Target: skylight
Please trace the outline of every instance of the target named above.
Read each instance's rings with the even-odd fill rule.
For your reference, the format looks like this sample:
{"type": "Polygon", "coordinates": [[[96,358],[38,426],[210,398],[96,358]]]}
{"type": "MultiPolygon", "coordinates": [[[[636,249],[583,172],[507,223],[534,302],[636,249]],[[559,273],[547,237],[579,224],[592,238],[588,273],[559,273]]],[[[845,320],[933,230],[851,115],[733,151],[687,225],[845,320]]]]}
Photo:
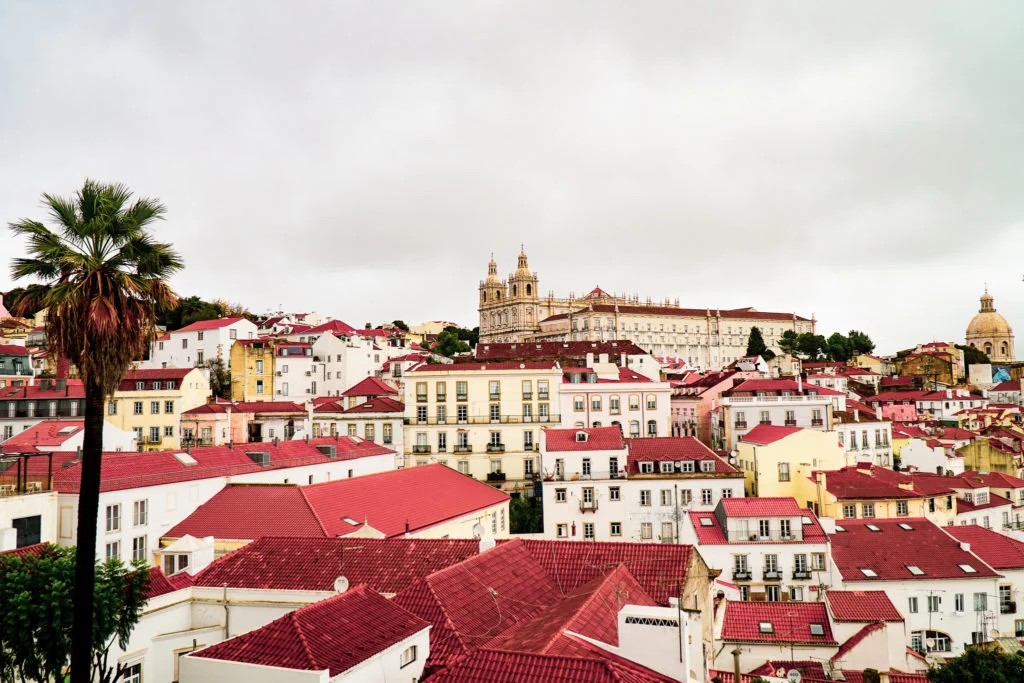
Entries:
{"type": "Polygon", "coordinates": [[[341,519],[345,522],[351,525],[358,526],[359,522],[352,518],[347,516],[343,516],[341,519]]]}
{"type": "Polygon", "coordinates": [[[880,532],[880,528],[873,524],[868,524],[867,523],[866,528],[873,532],[880,532]]]}
{"type": "Polygon", "coordinates": [[[968,564],[958,564],[959,568],[966,573],[976,573],[977,571],[972,565],[968,564]]]}
{"type": "Polygon", "coordinates": [[[765,622],[761,621],[763,622],[759,622],[759,632],[763,634],[769,634],[774,633],[773,626],[771,622],[765,622]]]}
{"type": "Polygon", "coordinates": [[[805,516],[801,518],[801,523],[804,525],[810,525],[812,522],[810,518],[806,516],[805,516]]]}
{"type": "Polygon", "coordinates": [[[844,527],[837,525],[835,527],[836,532],[844,532],[846,531],[844,527]]]}
{"type": "Polygon", "coordinates": [[[817,623],[812,623],[809,625],[810,629],[810,634],[813,636],[824,636],[824,631],[823,624],[817,623]]]}
{"type": "Polygon", "coordinates": [[[71,434],[77,431],[78,427],[74,426],[65,426],[58,431],[58,435],[64,435],[71,434]]]}
{"type": "Polygon", "coordinates": [[[867,568],[860,568],[860,572],[861,571],[865,577],[873,578],[878,576],[874,570],[867,568]]]}
{"type": "Polygon", "coordinates": [[[907,565],[907,568],[910,573],[916,576],[924,575],[924,571],[919,568],[918,566],[914,565],[907,565]]]}
{"type": "Polygon", "coordinates": [[[899,523],[899,527],[902,529],[909,531],[913,531],[913,527],[910,524],[906,523],[899,523]]]}
{"type": "Polygon", "coordinates": [[[700,522],[702,526],[708,527],[713,526],[713,523],[711,519],[705,517],[700,519],[700,522]]]}

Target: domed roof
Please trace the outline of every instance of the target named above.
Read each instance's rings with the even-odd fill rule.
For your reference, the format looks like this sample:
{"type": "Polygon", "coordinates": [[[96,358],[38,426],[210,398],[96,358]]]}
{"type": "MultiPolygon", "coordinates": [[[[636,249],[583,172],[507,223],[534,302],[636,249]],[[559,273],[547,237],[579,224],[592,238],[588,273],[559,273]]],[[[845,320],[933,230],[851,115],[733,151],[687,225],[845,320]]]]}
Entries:
{"type": "Polygon", "coordinates": [[[1013,335],[1012,329],[1004,317],[995,311],[993,298],[986,289],[980,300],[981,306],[979,312],[971,321],[967,329],[967,338],[1004,337],[1013,335]]]}

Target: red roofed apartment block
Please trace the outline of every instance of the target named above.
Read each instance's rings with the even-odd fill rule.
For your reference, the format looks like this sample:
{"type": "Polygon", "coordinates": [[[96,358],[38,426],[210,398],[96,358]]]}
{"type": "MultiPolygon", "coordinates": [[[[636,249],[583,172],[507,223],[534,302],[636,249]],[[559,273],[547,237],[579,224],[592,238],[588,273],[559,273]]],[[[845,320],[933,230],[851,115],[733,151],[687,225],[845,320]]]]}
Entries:
{"type": "Polygon", "coordinates": [[[149,359],[141,364],[145,368],[192,368],[216,360],[222,361],[228,367],[231,348],[235,341],[254,339],[257,335],[257,325],[243,317],[228,317],[212,320],[198,321],[180,329],[167,332],[166,338],[155,339],[150,345],[149,359]]]}

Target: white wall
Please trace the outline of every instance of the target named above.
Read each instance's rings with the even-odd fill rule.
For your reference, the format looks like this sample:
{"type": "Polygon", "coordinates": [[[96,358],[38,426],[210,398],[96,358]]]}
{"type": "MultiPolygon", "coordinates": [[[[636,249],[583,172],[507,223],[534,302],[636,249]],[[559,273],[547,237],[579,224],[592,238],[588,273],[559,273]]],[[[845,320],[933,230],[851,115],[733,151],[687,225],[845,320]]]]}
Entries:
{"type": "Polygon", "coordinates": [[[324,333],[312,345],[313,356],[320,359],[314,362],[313,374],[316,381],[316,396],[338,396],[365,378],[373,376],[387,358],[386,350],[375,349],[372,341],[359,337],[340,339],[329,333],[324,333]]]}
{"type": "Polygon", "coordinates": [[[179,683],[211,683],[215,681],[226,683],[328,683],[328,670],[316,671],[306,671],[248,664],[207,658],[187,656],[182,659],[179,683]]]}
{"type": "Polygon", "coordinates": [[[355,683],[407,683],[411,681],[417,681],[421,678],[424,666],[429,654],[429,627],[404,639],[331,679],[332,683],[336,681],[343,681],[355,683]],[[411,646],[416,646],[416,659],[404,667],[400,664],[402,651],[411,646]]]}
{"type": "Polygon", "coordinates": [[[243,319],[225,327],[202,330],[170,332],[170,339],[151,342],[150,360],[140,363],[140,367],[156,368],[165,367],[194,367],[199,361],[199,353],[202,349],[203,363],[219,358],[228,366],[231,347],[236,340],[256,338],[257,326],[248,320],[243,319]],[[184,340],[186,347],[181,346],[184,340]],[[201,331],[203,339],[199,339],[201,331]]]}
{"type": "Polygon", "coordinates": [[[913,438],[900,449],[900,461],[901,467],[915,467],[918,471],[934,474],[939,473],[943,474],[950,472],[954,475],[962,474],[965,470],[964,459],[959,457],[947,457],[944,450],[941,446],[934,448],[928,446],[926,442],[920,439],[913,438]]]}
{"type": "MultiPolygon", "coordinates": [[[[59,512],[58,507],[58,494],[52,491],[0,497],[0,532],[8,529],[13,530],[13,520],[27,517],[40,516],[40,532],[41,542],[57,543],[57,539],[59,512]]],[[[8,550],[12,547],[0,546],[0,550],[8,550]]]]}

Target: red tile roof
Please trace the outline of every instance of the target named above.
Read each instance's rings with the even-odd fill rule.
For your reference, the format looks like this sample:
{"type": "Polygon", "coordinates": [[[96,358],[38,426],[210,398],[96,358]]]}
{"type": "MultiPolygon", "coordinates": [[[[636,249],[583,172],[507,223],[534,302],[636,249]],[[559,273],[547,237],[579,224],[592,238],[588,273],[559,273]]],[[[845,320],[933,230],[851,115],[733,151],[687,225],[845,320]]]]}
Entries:
{"type": "MultiPolygon", "coordinates": [[[[873,475],[877,469],[871,468],[872,475],[857,469],[855,466],[848,466],[837,470],[825,471],[825,489],[839,500],[904,499],[922,498],[922,493],[901,488],[893,482],[887,481],[881,477],[873,475]]],[[[817,473],[813,472],[812,481],[817,473]]],[[[885,468],[876,468],[880,471],[885,468]]]]}
{"type": "Polygon", "coordinates": [[[1013,506],[1012,501],[992,493],[990,493],[988,502],[983,504],[969,501],[962,499],[958,499],[957,504],[957,512],[960,513],[970,512],[1004,506],[1013,506]]]}
{"type": "Polygon", "coordinates": [[[826,680],[824,667],[822,662],[818,661],[795,661],[775,660],[773,659],[750,672],[750,675],[766,676],[775,677],[778,670],[781,669],[786,672],[793,669],[798,670],[803,676],[802,680],[812,679],[817,679],[826,680]]]}
{"type": "Polygon", "coordinates": [[[342,411],[346,414],[381,413],[404,413],[404,404],[389,397],[376,397],[347,409],[342,411]]]}
{"type": "Polygon", "coordinates": [[[388,396],[397,395],[399,392],[395,389],[376,377],[367,377],[343,392],[341,396],[388,396]]]}
{"type": "Polygon", "coordinates": [[[198,321],[174,331],[177,332],[185,332],[223,328],[247,319],[243,317],[227,317],[218,319],[198,321]]]}
{"type": "Polygon", "coordinates": [[[903,618],[884,591],[827,590],[825,594],[825,599],[835,621],[856,622],[902,622],[903,618]]]}
{"type": "Polygon", "coordinates": [[[745,602],[727,601],[722,625],[721,640],[726,641],[776,643],[819,644],[836,645],[825,605],[821,602],[807,603],[745,602]],[[823,636],[811,635],[810,628],[811,623],[823,625],[823,636]],[[762,622],[772,623],[772,632],[763,633],[758,625],[762,622]]]}
{"type": "Polygon", "coordinates": [[[581,313],[590,310],[599,313],[611,313],[649,315],[656,315],[703,318],[709,315],[723,318],[790,321],[808,321],[810,320],[792,313],[770,312],[757,311],[751,307],[732,309],[694,308],[682,308],[671,306],[648,306],[621,304],[591,304],[585,309],[581,309],[581,313]]]}
{"type": "Polygon", "coordinates": [[[801,427],[792,427],[762,424],[758,424],[749,432],[741,437],[741,442],[759,445],[768,445],[794,434],[803,430],[801,427]]]}
{"type": "Polygon", "coordinates": [[[27,348],[23,346],[10,344],[0,344],[0,355],[7,355],[26,356],[30,354],[27,348]]]}
{"type": "Polygon", "coordinates": [[[499,343],[491,342],[478,344],[474,352],[476,359],[483,361],[515,360],[540,357],[585,359],[587,354],[594,354],[595,359],[604,354],[608,354],[610,360],[617,360],[620,354],[635,355],[643,355],[647,352],[630,340],[616,340],[601,342],[582,341],[560,342],[552,341],[538,342],[499,343]]]}
{"type": "Polygon", "coordinates": [[[1007,381],[1001,382],[995,385],[988,390],[990,392],[1021,392],[1021,382],[1019,381],[1007,381]]]}
{"type": "Polygon", "coordinates": [[[327,332],[337,335],[345,335],[347,336],[361,332],[341,320],[332,320],[313,327],[302,330],[301,334],[319,335],[327,332]]]}
{"type": "Polygon", "coordinates": [[[195,577],[195,585],[276,590],[300,590],[333,591],[334,581],[340,575],[346,576],[351,585],[364,583],[377,592],[390,595],[401,592],[419,579],[478,554],[480,541],[473,539],[449,539],[299,538],[263,537],[217,560],[195,577]]]}
{"type": "Polygon", "coordinates": [[[594,451],[611,450],[624,450],[625,446],[621,430],[616,426],[603,427],[566,429],[556,428],[547,428],[542,431],[546,452],[552,452],[594,451]],[[581,433],[586,435],[586,440],[580,440],[577,435],[581,433]]]}
{"type": "Polygon", "coordinates": [[[151,599],[161,595],[177,591],[192,585],[192,577],[186,572],[180,572],[168,578],[159,567],[152,567],[149,569],[150,577],[150,585],[148,590],[145,595],[147,599],[151,599]]]}
{"type": "MultiPolygon", "coordinates": [[[[688,513],[700,545],[713,545],[728,544],[729,542],[714,512],[710,511],[692,511],[688,513]],[[703,523],[702,520],[709,520],[703,523]]],[[[807,519],[808,523],[801,523],[802,543],[827,543],[827,536],[816,517],[810,510],[801,509],[801,517],[807,519]]],[[[750,542],[755,543],[759,546],[768,543],[789,543],[793,541],[765,541],[755,540],[750,542]]]]}
{"type": "Polygon", "coordinates": [[[580,652],[586,652],[586,656],[556,656],[488,649],[479,649],[460,658],[448,668],[429,677],[430,683],[668,683],[674,680],[642,666],[577,639],[572,639],[579,643],[580,652]]]}
{"type": "Polygon", "coordinates": [[[957,478],[967,479],[980,482],[991,487],[1008,488],[1024,488],[1024,479],[998,472],[980,473],[982,472],[968,470],[957,478]]]}
{"type": "Polygon", "coordinates": [[[728,395],[734,395],[738,393],[755,392],[789,392],[793,395],[844,396],[843,392],[837,391],[824,387],[803,383],[802,391],[797,381],[790,379],[745,379],[723,394],[728,395]]]}
{"type": "Polygon", "coordinates": [[[837,532],[831,536],[833,560],[845,582],[901,581],[947,579],[967,579],[999,576],[973,553],[961,549],[959,542],[924,517],[898,519],[837,520],[837,532]],[[917,566],[923,573],[914,575],[907,566],[917,566]],[[960,564],[972,567],[974,571],[965,571],[960,564]],[[875,576],[865,575],[862,569],[870,570],[875,576]],[[879,531],[872,531],[868,526],[874,526],[879,531]],[[901,524],[909,526],[910,530],[902,528],[901,524]]]}
{"type": "Polygon", "coordinates": [[[4,551],[0,551],[0,555],[17,557],[21,558],[30,555],[39,554],[52,546],[48,543],[39,543],[4,551]]]}
{"type": "MultiPolygon", "coordinates": [[[[193,465],[184,464],[176,455],[184,451],[157,451],[145,453],[127,452],[107,452],[103,454],[101,491],[122,490],[177,482],[236,475],[244,473],[342,461],[363,457],[394,453],[389,449],[366,441],[338,436],[317,439],[282,441],[276,445],[270,442],[239,444],[232,448],[228,446],[193,448],[189,456],[197,462],[193,465]],[[269,454],[269,466],[261,466],[247,456],[245,452],[263,452],[269,454]],[[335,445],[336,457],[330,458],[319,451],[316,445],[335,445]]],[[[54,487],[58,492],[68,494],[78,493],[80,482],[80,461],[54,472],[54,487]]]]}
{"type": "Polygon", "coordinates": [[[213,536],[218,539],[251,540],[265,536],[286,536],[339,537],[355,533],[365,524],[389,537],[401,536],[408,532],[413,533],[510,501],[506,494],[438,463],[304,486],[274,485],[229,485],[164,535],[175,539],[187,534],[197,537],[213,536]]]}
{"type": "Polygon", "coordinates": [[[715,473],[736,472],[738,471],[720,458],[710,449],[694,437],[645,437],[626,439],[629,450],[628,460],[630,472],[634,473],[638,472],[637,463],[641,461],[650,461],[654,462],[667,461],[706,461],[715,462],[715,473]]]}
{"type": "Polygon", "coordinates": [[[67,379],[65,389],[57,389],[55,383],[45,390],[40,384],[16,386],[12,385],[0,389],[0,400],[36,400],[83,399],[86,394],[81,380],[67,379]]]}
{"type": "Polygon", "coordinates": [[[516,370],[549,370],[558,368],[558,364],[553,361],[526,361],[524,362],[486,362],[482,363],[470,362],[461,362],[449,364],[426,364],[412,369],[412,372],[459,372],[478,371],[482,372],[516,370]]]}
{"type": "Polygon", "coordinates": [[[959,541],[969,543],[971,552],[979,557],[996,570],[1024,569],[1024,543],[1001,533],[976,525],[961,525],[946,527],[946,531],[959,541]]]}
{"type": "Polygon", "coordinates": [[[830,658],[834,662],[843,660],[855,647],[872,633],[884,627],[884,624],[880,622],[875,622],[867,624],[855,633],[842,644],[837,652],[830,658]]]}
{"type": "Polygon", "coordinates": [[[427,628],[429,624],[361,584],[344,593],[298,609],[262,627],[199,651],[189,656],[230,661],[286,669],[316,671],[328,670],[330,676],[336,676],[397,643],[427,628]]]}
{"type": "Polygon", "coordinates": [[[44,420],[15,435],[2,443],[4,448],[31,446],[43,448],[59,446],[80,433],[84,428],[84,419],[76,420],[44,420]]]}
{"type": "Polygon", "coordinates": [[[750,517],[782,516],[787,517],[799,517],[807,514],[807,510],[800,508],[794,498],[780,497],[764,497],[760,498],[722,498],[721,503],[727,517],[737,518],[750,517]]]}

